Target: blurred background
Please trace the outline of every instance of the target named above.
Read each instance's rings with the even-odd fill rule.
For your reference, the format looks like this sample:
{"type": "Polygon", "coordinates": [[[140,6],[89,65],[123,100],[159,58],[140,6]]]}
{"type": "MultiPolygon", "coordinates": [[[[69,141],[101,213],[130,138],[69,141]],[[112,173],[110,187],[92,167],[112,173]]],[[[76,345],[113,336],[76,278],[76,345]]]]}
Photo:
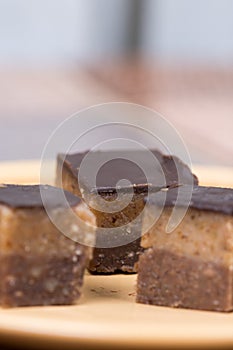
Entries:
{"type": "Polygon", "coordinates": [[[113,101],[135,102],[155,109],[173,123],[180,133],[187,145],[194,163],[232,166],[233,148],[233,0],[228,0],[0,0],[0,146],[0,160],[7,160],[40,158],[45,143],[54,128],[63,120],[80,109],[96,104],[113,101]]]}

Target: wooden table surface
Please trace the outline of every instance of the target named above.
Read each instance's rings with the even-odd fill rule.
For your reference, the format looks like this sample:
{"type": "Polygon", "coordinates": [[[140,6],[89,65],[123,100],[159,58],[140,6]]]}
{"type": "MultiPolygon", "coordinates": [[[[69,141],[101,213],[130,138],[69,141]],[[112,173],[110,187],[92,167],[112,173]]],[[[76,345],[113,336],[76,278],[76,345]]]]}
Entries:
{"type": "Polygon", "coordinates": [[[94,66],[44,69],[0,69],[0,91],[1,95],[0,112],[1,125],[0,132],[1,145],[0,154],[0,160],[7,160],[31,158],[39,158],[43,147],[49,136],[59,122],[81,109],[96,104],[113,101],[121,101],[138,103],[157,110],[175,126],[182,136],[190,151],[193,162],[197,163],[232,166],[233,152],[233,66],[228,68],[162,66],[155,63],[129,59],[120,61],[99,63],[94,66]],[[30,142],[31,148],[27,147],[30,142]]]}

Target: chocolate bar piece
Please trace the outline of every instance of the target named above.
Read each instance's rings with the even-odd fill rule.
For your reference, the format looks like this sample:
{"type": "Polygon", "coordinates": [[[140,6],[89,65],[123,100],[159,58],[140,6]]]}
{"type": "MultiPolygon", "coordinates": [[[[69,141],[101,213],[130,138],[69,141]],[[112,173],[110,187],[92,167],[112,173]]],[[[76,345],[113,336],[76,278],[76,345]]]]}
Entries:
{"type": "MultiPolygon", "coordinates": [[[[139,260],[137,290],[137,302],[149,304],[183,308],[187,308],[216,311],[233,311],[233,189],[206,187],[197,187],[193,189],[189,207],[183,220],[173,232],[166,234],[166,226],[177,198],[177,189],[168,189],[164,209],[160,218],[142,239],[141,245],[146,249],[139,260]]],[[[155,214],[162,202],[158,192],[150,202],[144,221],[148,220],[148,216],[155,214]]],[[[187,193],[190,189],[184,186],[182,190],[183,203],[187,205],[187,193]]]]}
{"type": "MultiPolygon", "coordinates": [[[[92,188],[88,190],[84,183],[79,182],[79,173],[82,162],[88,154],[88,152],[64,155],[60,154],[57,159],[57,186],[61,187],[77,195],[89,194],[93,196],[93,201],[97,201],[95,194],[100,195],[106,202],[106,208],[109,200],[112,201],[116,195],[116,186],[119,180],[125,179],[129,180],[132,186],[126,186],[125,190],[132,189],[133,195],[131,202],[123,209],[113,213],[105,212],[101,210],[92,209],[96,216],[97,227],[109,229],[109,236],[112,228],[118,228],[119,244],[116,246],[103,247],[99,243],[101,239],[97,229],[97,245],[94,251],[89,267],[90,272],[95,273],[103,273],[126,272],[130,273],[138,271],[135,264],[138,260],[138,256],[145,249],[140,246],[141,227],[140,214],[144,207],[144,198],[147,194],[148,190],[148,184],[159,187],[176,185],[179,181],[180,173],[183,183],[191,183],[198,184],[196,176],[191,173],[190,169],[175,156],[168,156],[162,155],[158,150],[151,150],[152,154],[159,163],[155,171],[150,159],[144,155],[148,154],[143,151],[121,151],[121,158],[117,151],[96,151],[91,154],[93,164],[104,164],[97,174],[95,186],[95,190],[92,194],[92,188]],[[138,223],[129,228],[126,225],[136,219],[138,223]],[[149,179],[143,171],[146,169],[149,174],[149,179]]],[[[86,171],[86,175],[92,174],[92,170],[90,166],[86,171]]],[[[95,171],[95,165],[93,167],[95,171]]]]}
{"type": "MultiPolygon", "coordinates": [[[[64,226],[74,238],[77,231],[85,228],[84,220],[94,224],[93,214],[86,208],[79,198],[70,193],[65,192],[66,203],[60,200],[61,189],[44,185],[29,186],[13,185],[0,185],[0,277],[0,302],[3,307],[9,307],[39,305],[72,304],[79,298],[83,281],[84,270],[91,256],[92,249],[65,236],[50,220],[44,207],[44,200],[49,205],[53,214],[65,218],[70,209],[79,220],[68,223],[64,226]],[[43,202],[41,195],[41,190],[46,194],[43,202]]],[[[94,236],[93,227],[88,230],[88,237],[94,236]]],[[[87,232],[79,232],[84,237],[87,232]]]]}

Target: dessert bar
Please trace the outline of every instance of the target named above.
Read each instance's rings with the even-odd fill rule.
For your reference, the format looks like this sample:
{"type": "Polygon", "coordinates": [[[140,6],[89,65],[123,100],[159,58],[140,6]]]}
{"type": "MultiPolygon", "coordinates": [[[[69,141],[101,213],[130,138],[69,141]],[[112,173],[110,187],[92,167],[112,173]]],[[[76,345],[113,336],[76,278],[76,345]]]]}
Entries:
{"type": "MultiPolygon", "coordinates": [[[[142,238],[142,246],[145,250],[138,263],[137,302],[148,304],[216,311],[233,311],[233,189],[208,187],[197,187],[193,188],[192,197],[186,215],[178,226],[170,233],[166,233],[166,226],[177,199],[177,189],[171,189],[167,191],[165,206],[159,219],[154,225],[142,238]]],[[[160,192],[154,195],[148,206],[148,210],[145,214],[144,224],[160,207],[164,193],[160,192]]],[[[187,204],[187,193],[190,189],[186,186],[182,187],[183,205],[187,204]]]]}
{"type": "MultiPolygon", "coordinates": [[[[102,210],[92,209],[96,216],[97,227],[109,229],[109,236],[111,233],[111,228],[119,228],[119,245],[105,247],[100,245],[100,236],[97,229],[97,247],[94,249],[93,258],[90,263],[89,270],[93,273],[136,272],[137,270],[135,263],[138,261],[138,256],[145,249],[140,246],[141,224],[139,216],[144,207],[144,198],[147,194],[148,190],[148,185],[158,186],[172,186],[177,184],[181,178],[182,182],[188,184],[192,183],[197,184],[198,180],[196,176],[192,174],[188,166],[187,166],[175,156],[167,156],[162,154],[156,150],[151,150],[152,155],[156,160],[158,164],[156,170],[151,163],[151,158],[147,156],[147,151],[126,150],[121,152],[121,159],[118,151],[100,151],[92,152],[91,156],[94,164],[104,163],[97,174],[94,192],[91,187],[88,191],[85,183],[79,184],[79,173],[82,162],[88,154],[88,152],[64,155],[60,153],[57,158],[57,186],[65,189],[77,195],[88,195],[92,196],[94,202],[98,201],[97,194],[103,197],[106,203],[106,208],[116,197],[116,187],[118,182],[124,178],[130,181],[133,194],[130,204],[125,205],[124,209],[112,213],[102,210]],[[148,178],[143,171],[146,169],[150,176],[148,178]],[[135,220],[137,223],[131,226],[127,225],[135,220]]],[[[92,171],[90,166],[86,172],[87,178],[92,171]]]]}
{"type": "Polygon", "coordinates": [[[65,236],[50,220],[45,209],[41,196],[41,190],[45,193],[52,212],[60,217],[67,215],[67,211],[71,210],[80,220],[66,224],[66,229],[75,239],[75,233],[80,230],[79,235],[87,236],[94,241],[94,215],[84,205],[79,198],[70,193],[65,192],[67,207],[59,198],[60,189],[51,186],[41,185],[32,186],[14,185],[0,185],[0,192],[0,292],[0,302],[3,307],[27,306],[32,305],[72,304],[76,302],[80,295],[84,272],[92,253],[92,248],[75,241],[65,236]],[[84,224],[85,219],[90,225],[84,224]]]}

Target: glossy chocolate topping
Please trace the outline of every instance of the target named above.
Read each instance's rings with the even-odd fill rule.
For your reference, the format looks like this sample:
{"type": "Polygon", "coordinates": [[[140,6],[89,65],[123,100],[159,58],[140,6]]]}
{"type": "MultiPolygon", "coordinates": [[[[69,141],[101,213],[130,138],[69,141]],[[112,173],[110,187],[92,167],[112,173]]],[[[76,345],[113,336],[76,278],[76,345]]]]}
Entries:
{"type": "Polygon", "coordinates": [[[13,208],[39,208],[44,206],[44,203],[54,208],[59,207],[76,206],[80,201],[80,199],[74,195],[68,192],[52,186],[46,185],[11,185],[0,185],[0,204],[6,205],[13,208]],[[43,195],[43,199],[42,201],[41,192],[43,195]],[[65,197],[66,200],[64,200],[64,195],[65,197]]]}
{"type": "MultiPolygon", "coordinates": [[[[115,188],[119,180],[126,179],[130,182],[136,192],[147,190],[147,184],[151,184],[153,186],[171,186],[178,183],[187,184],[191,184],[191,182],[196,185],[198,184],[198,180],[196,176],[192,174],[188,166],[184,164],[181,160],[174,156],[170,156],[164,155],[157,150],[150,150],[155,159],[155,163],[150,157],[147,156],[147,151],[123,150],[120,154],[118,151],[97,151],[92,153],[93,160],[99,159],[105,163],[98,171],[96,179],[96,188],[98,189],[102,188],[111,190],[115,188]],[[140,163],[136,161],[140,159],[140,163]],[[104,162],[105,158],[108,160],[104,162]],[[147,174],[144,173],[146,169],[147,174]],[[119,153],[121,156],[119,159],[119,153]]],[[[78,172],[81,164],[88,152],[71,154],[64,155],[62,154],[58,155],[58,162],[62,163],[64,160],[64,166],[76,177],[78,176],[78,172]]],[[[93,171],[90,168],[90,173],[93,171]]]]}
{"type": "MultiPolygon", "coordinates": [[[[233,189],[229,188],[212,187],[196,186],[193,188],[191,201],[189,201],[189,197],[190,189],[188,186],[182,186],[178,189],[180,190],[181,197],[179,201],[178,206],[182,206],[189,205],[189,207],[194,209],[211,211],[218,212],[229,215],[233,215],[233,189]]],[[[178,188],[172,188],[165,192],[161,192],[154,195],[151,202],[158,205],[162,203],[163,196],[166,195],[165,206],[175,206],[177,199],[177,194],[178,188]]]]}

